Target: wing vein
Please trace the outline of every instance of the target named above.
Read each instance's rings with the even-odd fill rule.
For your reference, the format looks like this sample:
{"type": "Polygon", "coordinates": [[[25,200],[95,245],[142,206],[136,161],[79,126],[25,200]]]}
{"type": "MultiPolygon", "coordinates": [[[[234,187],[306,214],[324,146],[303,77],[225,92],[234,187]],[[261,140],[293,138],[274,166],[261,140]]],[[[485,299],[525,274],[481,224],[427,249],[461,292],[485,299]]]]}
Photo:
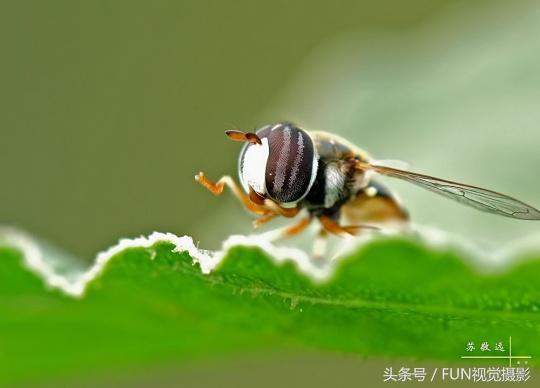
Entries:
{"type": "Polygon", "coordinates": [[[530,220],[540,220],[540,211],[533,207],[519,200],[498,192],[470,185],[403,170],[397,169],[391,167],[368,164],[367,162],[357,161],[357,169],[363,171],[370,170],[380,174],[404,180],[458,202],[465,205],[473,207],[481,211],[517,219],[530,220]]]}

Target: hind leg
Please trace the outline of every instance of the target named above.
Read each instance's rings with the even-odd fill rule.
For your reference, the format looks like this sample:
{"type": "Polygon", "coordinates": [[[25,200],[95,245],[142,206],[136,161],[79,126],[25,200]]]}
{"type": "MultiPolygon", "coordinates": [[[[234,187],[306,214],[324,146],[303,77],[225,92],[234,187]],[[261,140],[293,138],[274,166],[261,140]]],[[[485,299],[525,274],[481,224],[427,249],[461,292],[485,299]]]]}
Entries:
{"type": "Polygon", "coordinates": [[[324,230],[332,234],[339,235],[346,235],[344,234],[353,235],[359,235],[362,231],[371,230],[380,230],[377,227],[368,225],[349,225],[343,226],[341,225],[330,217],[326,215],[320,215],[319,220],[324,230]]]}

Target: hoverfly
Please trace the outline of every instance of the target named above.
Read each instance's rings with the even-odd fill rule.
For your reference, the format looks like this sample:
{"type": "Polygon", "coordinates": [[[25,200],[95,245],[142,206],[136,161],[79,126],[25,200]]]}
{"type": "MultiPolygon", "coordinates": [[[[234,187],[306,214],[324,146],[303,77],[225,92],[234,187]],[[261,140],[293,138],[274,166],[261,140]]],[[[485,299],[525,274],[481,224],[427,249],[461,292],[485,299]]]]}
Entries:
{"type": "Polygon", "coordinates": [[[516,219],[531,220],[540,220],[540,211],[512,197],[486,189],[378,164],[364,151],[339,136],[321,131],[307,131],[287,122],[264,126],[252,133],[235,130],[225,131],[231,140],[245,142],[240,154],[238,168],[240,186],[229,176],[224,176],[216,183],[211,182],[202,172],[195,176],[196,181],[216,195],[220,195],[227,185],[249,211],[260,217],[253,222],[255,228],[278,216],[294,217],[303,209],[307,209],[307,216],[282,231],[280,237],[291,237],[303,232],[316,218],[320,223],[319,237],[325,237],[328,233],[338,235],[356,235],[367,229],[378,229],[374,225],[390,222],[405,223],[409,220],[409,215],[393,193],[372,177],[378,174],[402,179],[482,211],[516,219]],[[347,225],[340,224],[341,214],[353,224],[347,225]]]}

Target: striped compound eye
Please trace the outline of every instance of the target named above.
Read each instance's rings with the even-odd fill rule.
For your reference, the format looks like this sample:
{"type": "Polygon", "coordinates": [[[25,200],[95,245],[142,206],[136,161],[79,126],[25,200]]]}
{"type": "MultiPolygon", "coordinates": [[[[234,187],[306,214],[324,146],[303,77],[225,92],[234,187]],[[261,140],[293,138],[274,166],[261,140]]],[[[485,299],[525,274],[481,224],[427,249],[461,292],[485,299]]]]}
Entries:
{"type": "Polygon", "coordinates": [[[254,144],[246,144],[240,156],[239,172],[241,181],[247,192],[250,186],[257,192],[268,196],[283,206],[294,205],[307,195],[313,184],[317,173],[318,157],[312,139],[305,131],[290,124],[285,123],[271,126],[265,126],[257,131],[257,136],[262,140],[262,145],[254,144]]]}

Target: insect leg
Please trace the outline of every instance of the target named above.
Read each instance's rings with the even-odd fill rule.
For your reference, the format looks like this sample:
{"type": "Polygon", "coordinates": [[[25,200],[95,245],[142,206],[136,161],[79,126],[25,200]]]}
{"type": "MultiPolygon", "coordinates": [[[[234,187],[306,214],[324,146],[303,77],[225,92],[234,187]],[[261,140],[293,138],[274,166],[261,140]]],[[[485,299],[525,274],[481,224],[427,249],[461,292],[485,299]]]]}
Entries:
{"type": "Polygon", "coordinates": [[[313,244],[312,255],[314,259],[318,261],[322,261],[326,255],[328,232],[323,228],[321,228],[318,233],[315,239],[313,244]]]}
{"type": "Polygon", "coordinates": [[[293,237],[301,233],[310,225],[312,221],[312,217],[307,217],[302,219],[297,223],[283,229],[279,231],[278,235],[273,238],[273,240],[280,240],[280,239],[293,237]]]}
{"type": "Polygon", "coordinates": [[[279,215],[276,213],[268,213],[264,215],[263,215],[252,222],[254,228],[256,229],[265,224],[273,219],[279,215]]]}
{"type": "Polygon", "coordinates": [[[292,208],[283,208],[273,201],[269,199],[265,199],[264,202],[264,206],[269,209],[273,212],[278,214],[287,218],[291,218],[296,216],[300,211],[301,210],[299,206],[292,208]]]}
{"type": "Polygon", "coordinates": [[[356,225],[342,226],[340,225],[330,217],[326,215],[320,215],[319,218],[320,223],[327,232],[338,235],[342,235],[346,234],[353,235],[357,235],[361,232],[365,230],[379,230],[379,228],[373,226],[365,225],[356,225]]]}
{"type": "Polygon", "coordinates": [[[195,179],[197,182],[217,196],[221,195],[225,186],[229,187],[233,193],[243,204],[250,212],[261,215],[266,215],[274,212],[260,205],[253,203],[247,195],[243,191],[241,187],[229,176],[224,176],[216,183],[214,183],[207,178],[201,171],[199,174],[195,175],[195,179]]]}

